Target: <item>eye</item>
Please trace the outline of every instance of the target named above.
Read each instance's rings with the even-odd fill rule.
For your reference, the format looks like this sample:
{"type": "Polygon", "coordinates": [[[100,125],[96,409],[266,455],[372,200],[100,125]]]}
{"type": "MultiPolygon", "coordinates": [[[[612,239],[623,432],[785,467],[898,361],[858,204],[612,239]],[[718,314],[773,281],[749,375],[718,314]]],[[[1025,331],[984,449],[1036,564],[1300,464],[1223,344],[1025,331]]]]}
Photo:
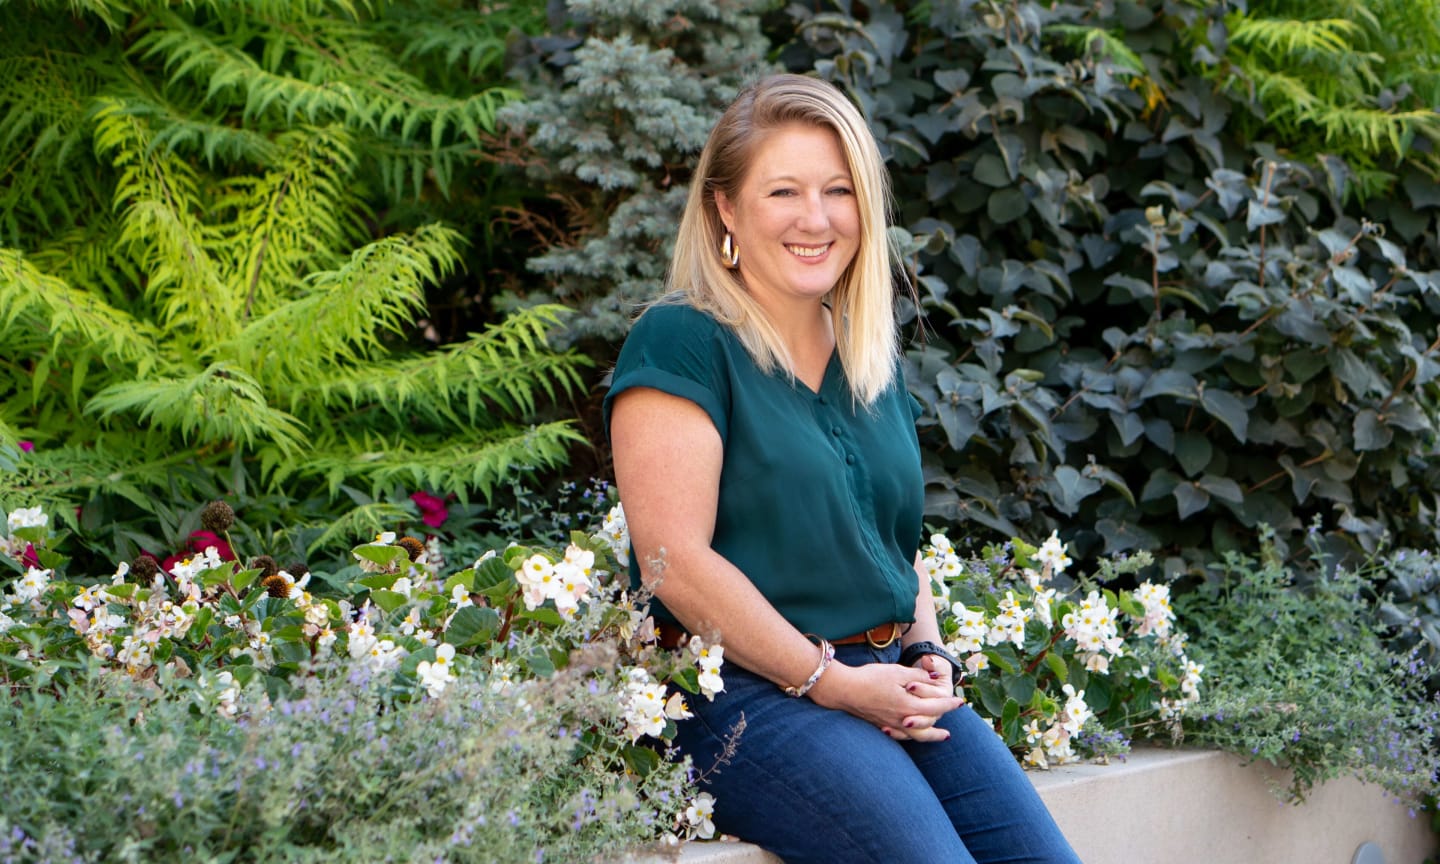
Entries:
{"type": "Polygon", "coordinates": [[[770,194],[771,197],[792,197],[797,194],[795,190],[790,188],[781,188],[772,191],[770,194]]]}
{"type": "Polygon", "coordinates": [[[826,191],[829,195],[843,196],[853,195],[853,190],[848,187],[840,186],[836,187],[832,187],[826,191]]]}

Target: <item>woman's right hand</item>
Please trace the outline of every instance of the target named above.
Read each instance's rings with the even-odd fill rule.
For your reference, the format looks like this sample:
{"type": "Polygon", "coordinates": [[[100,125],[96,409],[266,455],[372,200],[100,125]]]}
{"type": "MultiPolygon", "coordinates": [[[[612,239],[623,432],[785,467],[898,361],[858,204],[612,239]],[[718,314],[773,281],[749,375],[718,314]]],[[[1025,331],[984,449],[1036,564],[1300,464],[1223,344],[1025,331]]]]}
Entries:
{"type": "Polygon", "coordinates": [[[871,723],[896,740],[939,741],[949,738],[948,732],[933,727],[940,717],[964,704],[964,700],[935,683],[923,669],[876,662],[855,668],[835,661],[808,692],[808,697],[822,706],[846,711],[871,723]]]}

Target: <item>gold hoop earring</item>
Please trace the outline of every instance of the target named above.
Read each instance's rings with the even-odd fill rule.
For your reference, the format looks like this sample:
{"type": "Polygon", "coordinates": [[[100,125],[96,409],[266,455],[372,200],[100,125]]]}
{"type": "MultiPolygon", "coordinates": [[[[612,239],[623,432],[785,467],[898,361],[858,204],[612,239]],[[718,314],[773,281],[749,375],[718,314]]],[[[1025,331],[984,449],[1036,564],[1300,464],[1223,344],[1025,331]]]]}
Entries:
{"type": "Polygon", "coordinates": [[[738,246],[735,242],[732,234],[728,229],[725,233],[721,251],[723,260],[728,268],[732,270],[738,268],[739,260],[740,256],[738,246]]]}

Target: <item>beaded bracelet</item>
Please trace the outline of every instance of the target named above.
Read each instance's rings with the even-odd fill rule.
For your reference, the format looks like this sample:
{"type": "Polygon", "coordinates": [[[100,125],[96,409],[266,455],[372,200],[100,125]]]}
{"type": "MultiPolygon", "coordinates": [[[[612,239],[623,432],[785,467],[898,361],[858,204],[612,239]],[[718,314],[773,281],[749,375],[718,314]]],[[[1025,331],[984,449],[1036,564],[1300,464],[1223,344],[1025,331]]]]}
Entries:
{"type": "Polygon", "coordinates": [[[835,657],[835,649],[829,641],[822,638],[818,641],[822,652],[819,664],[813,673],[805,683],[798,687],[786,686],[782,689],[789,696],[798,698],[804,696],[818,681],[835,657]]]}

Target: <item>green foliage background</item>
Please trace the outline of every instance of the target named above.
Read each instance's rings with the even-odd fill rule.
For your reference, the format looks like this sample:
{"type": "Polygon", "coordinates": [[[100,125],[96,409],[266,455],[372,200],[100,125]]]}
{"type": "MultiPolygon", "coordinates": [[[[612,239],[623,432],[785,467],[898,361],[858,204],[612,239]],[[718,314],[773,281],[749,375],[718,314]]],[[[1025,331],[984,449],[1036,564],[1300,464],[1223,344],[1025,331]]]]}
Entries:
{"type": "Polygon", "coordinates": [[[586,358],[549,349],[546,336],[565,310],[537,305],[503,317],[472,313],[432,322],[426,307],[484,291],[461,268],[489,269],[466,249],[475,224],[484,226],[503,202],[478,194],[492,184],[495,113],[518,93],[504,85],[502,62],[509,29],[541,20],[529,5],[499,6],[487,17],[458,2],[191,4],[91,3],[65,14],[55,3],[9,4],[0,33],[0,246],[0,443],[0,500],[44,505],[77,528],[77,502],[91,541],[124,554],[173,543],[180,524],[158,501],[279,490],[274,506],[300,523],[324,523],[334,507],[299,508],[317,492],[353,507],[427,488],[459,497],[487,496],[523,468],[556,466],[579,437],[568,420],[538,417],[540,407],[580,385],[586,358]],[[164,526],[125,528],[128,515],[137,513],[164,526]],[[36,446],[22,458],[13,446],[21,439],[36,446]]]}

